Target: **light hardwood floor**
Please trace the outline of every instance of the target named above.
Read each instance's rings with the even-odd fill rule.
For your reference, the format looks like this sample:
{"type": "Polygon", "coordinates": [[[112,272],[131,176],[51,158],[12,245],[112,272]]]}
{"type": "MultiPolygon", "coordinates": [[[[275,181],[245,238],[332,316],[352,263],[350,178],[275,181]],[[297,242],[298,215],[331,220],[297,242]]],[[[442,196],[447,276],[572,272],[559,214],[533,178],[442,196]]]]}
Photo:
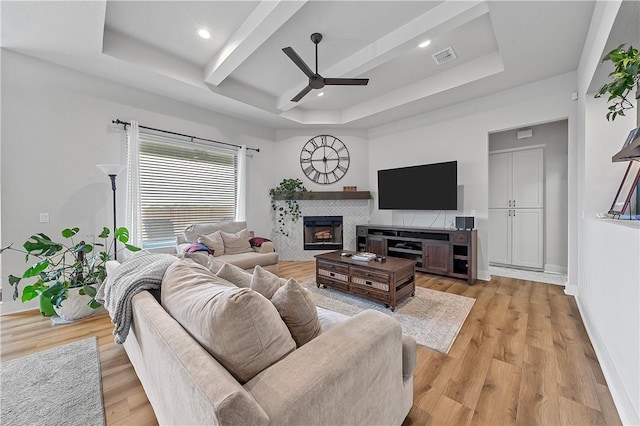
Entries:
{"type": "MultiPolygon", "coordinates": [[[[423,347],[418,347],[417,366],[414,376],[414,405],[403,425],[467,425],[472,424],[491,425],[506,424],[529,425],[621,425],[604,377],[581,320],[574,298],[564,295],[562,287],[510,278],[494,277],[491,282],[478,281],[473,287],[460,281],[424,274],[417,274],[417,286],[473,297],[476,301],[449,354],[445,355],[423,347]]],[[[0,316],[0,357],[3,361],[91,336],[98,336],[106,418],[108,425],[136,425],[157,424],[156,419],[124,350],[113,342],[112,326],[107,315],[100,315],[72,324],[54,326],[35,311],[0,316]]],[[[280,262],[280,276],[300,279],[315,274],[315,262],[280,262]]]]}

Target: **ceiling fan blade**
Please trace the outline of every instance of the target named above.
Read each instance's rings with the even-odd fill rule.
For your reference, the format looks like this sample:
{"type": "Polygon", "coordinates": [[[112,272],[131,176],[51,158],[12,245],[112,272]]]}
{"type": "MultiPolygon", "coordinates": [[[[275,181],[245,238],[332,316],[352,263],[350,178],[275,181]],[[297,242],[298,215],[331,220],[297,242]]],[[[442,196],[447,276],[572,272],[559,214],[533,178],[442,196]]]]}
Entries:
{"type": "Polygon", "coordinates": [[[281,50],[308,76],[309,77],[315,76],[313,72],[294,50],[294,49],[290,47],[286,47],[281,50]]]}
{"type": "Polygon", "coordinates": [[[324,85],[367,85],[369,80],[368,78],[324,78],[324,85]]]}
{"type": "Polygon", "coordinates": [[[293,102],[297,102],[301,99],[312,90],[312,87],[311,86],[307,86],[299,92],[295,97],[290,100],[293,102]]]}

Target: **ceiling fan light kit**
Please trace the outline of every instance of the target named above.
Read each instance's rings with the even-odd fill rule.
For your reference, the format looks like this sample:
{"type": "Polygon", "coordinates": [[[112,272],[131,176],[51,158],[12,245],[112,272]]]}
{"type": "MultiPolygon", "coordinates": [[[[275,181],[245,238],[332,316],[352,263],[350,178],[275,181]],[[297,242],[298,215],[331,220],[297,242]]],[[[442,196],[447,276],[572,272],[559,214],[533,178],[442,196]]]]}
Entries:
{"type": "Polygon", "coordinates": [[[323,78],[318,72],[318,45],[322,39],[321,33],[313,33],[310,37],[315,46],[315,74],[309,67],[299,56],[292,47],[286,47],[281,50],[296,64],[309,79],[308,85],[304,88],[295,96],[290,100],[293,102],[298,102],[313,89],[321,89],[326,85],[359,85],[363,86],[368,84],[369,78],[323,78]]]}

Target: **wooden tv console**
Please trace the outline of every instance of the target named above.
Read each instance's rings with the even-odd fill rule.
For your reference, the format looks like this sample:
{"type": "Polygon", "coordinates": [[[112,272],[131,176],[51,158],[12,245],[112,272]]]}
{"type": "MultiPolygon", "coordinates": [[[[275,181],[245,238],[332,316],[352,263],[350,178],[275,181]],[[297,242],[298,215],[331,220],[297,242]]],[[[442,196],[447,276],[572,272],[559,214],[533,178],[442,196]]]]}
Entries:
{"type": "Polygon", "coordinates": [[[431,273],[465,280],[471,285],[477,280],[477,230],[458,230],[434,228],[403,227],[380,225],[357,225],[357,250],[375,253],[381,256],[400,257],[416,261],[416,271],[431,273]]]}

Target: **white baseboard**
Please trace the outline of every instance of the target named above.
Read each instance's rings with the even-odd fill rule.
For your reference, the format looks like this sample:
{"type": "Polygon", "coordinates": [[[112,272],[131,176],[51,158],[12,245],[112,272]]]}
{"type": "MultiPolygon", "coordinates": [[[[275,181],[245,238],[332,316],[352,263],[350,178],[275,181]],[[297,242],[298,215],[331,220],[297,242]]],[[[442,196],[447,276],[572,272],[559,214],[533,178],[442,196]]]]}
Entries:
{"type": "Polygon", "coordinates": [[[566,284],[565,286],[565,290],[564,291],[566,295],[575,296],[577,296],[578,292],[578,287],[575,285],[566,284]]]}
{"type": "Polygon", "coordinates": [[[478,271],[477,274],[477,278],[478,280],[489,281],[491,280],[491,274],[488,272],[490,271],[478,271]]]}
{"type": "Polygon", "coordinates": [[[632,401],[628,393],[626,392],[625,387],[606,347],[590,317],[588,310],[583,305],[579,297],[576,297],[576,302],[586,330],[595,352],[614,402],[621,419],[623,425],[640,425],[640,413],[636,412],[632,401]]]}
{"type": "Polygon", "coordinates": [[[545,264],[544,267],[544,272],[560,274],[567,274],[568,268],[565,266],[556,265],[550,264],[545,264]]]}

